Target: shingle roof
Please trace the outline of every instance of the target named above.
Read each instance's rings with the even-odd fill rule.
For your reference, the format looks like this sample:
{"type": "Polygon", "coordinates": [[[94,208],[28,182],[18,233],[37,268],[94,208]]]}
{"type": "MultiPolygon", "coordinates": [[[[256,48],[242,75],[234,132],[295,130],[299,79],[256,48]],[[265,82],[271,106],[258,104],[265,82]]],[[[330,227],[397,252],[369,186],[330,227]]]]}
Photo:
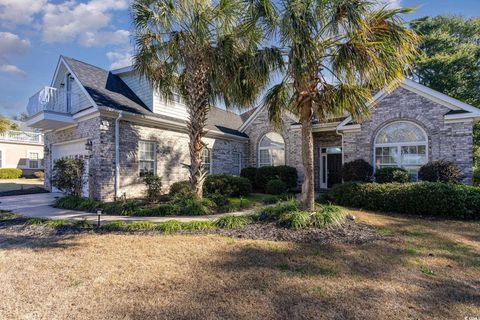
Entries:
{"type": "MultiPolygon", "coordinates": [[[[106,107],[114,109],[143,115],[147,115],[178,122],[185,123],[185,121],[153,113],[119,77],[106,70],[75,59],[63,56],[64,61],[66,62],[91,97],[99,107],[106,107]]],[[[243,122],[240,115],[218,108],[212,107],[209,113],[206,129],[214,130],[243,137],[249,137],[245,134],[237,130],[243,122]]]]}

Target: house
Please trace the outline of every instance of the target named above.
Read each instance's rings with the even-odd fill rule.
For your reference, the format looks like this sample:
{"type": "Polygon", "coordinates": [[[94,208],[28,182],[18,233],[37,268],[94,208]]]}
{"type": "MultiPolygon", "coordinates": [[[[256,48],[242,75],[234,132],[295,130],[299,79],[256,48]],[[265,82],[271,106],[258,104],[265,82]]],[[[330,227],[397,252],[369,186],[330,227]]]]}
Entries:
{"type": "MultiPolygon", "coordinates": [[[[144,191],[140,175],[141,170],[152,170],[161,177],[165,190],[172,182],[188,179],[188,136],[186,130],[187,113],[181,98],[176,96],[168,102],[131,68],[108,71],[81,61],[61,56],[51,83],[31,98],[28,107],[29,125],[45,132],[45,154],[46,188],[51,189],[49,180],[54,161],[63,157],[77,157],[85,159],[86,169],[84,195],[103,200],[111,200],[118,196],[137,197],[144,191]]],[[[315,170],[315,188],[328,188],[341,181],[340,171],[342,163],[362,158],[378,168],[396,166],[406,167],[415,181],[420,166],[430,160],[447,159],[455,162],[460,169],[462,182],[468,184],[472,183],[472,132],[474,123],[480,119],[480,110],[406,79],[400,87],[390,94],[382,91],[376,95],[371,117],[358,123],[347,117],[314,124],[315,170]]],[[[300,125],[294,115],[284,113],[282,129],[277,131],[269,124],[267,111],[261,106],[240,115],[213,107],[209,115],[205,142],[207,146],[202,155],[204,165],[207,172],[239,174],[243,167],[287,164],[298,169],[300,183],[303,175],[300,125]]]]}
{"type": "Polygon", "coordinates": [[[22,175],[27,177],[32,176],[34,172],[43,171],[44,167],[43,153],[44,151],[43,143],[44,143],[42,133],[36,132],[30,128],[25,127],[22,123],[18,122],[19,130],[10,130],[0,133],[0,168],[17,168],[22,170],[22,175]]]}

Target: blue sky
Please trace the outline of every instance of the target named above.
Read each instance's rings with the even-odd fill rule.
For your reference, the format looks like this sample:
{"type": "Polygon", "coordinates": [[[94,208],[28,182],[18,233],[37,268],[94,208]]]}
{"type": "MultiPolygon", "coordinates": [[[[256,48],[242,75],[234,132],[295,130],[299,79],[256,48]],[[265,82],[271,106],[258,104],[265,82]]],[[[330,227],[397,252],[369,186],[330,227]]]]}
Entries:
{"type": "MultiPolygon", "coordinates": [[[[131,26],[128,8],[131,0],[0,0],[0,114],[11,117],[24,111],[29,97],[44,86],[50,83],[60,53],[108,69],[116,68],[128,65],[131,54],[131,26]]],[[[382,0],[389,2],[394,6],[417,6],[417,11],[405,18],[409,20],[428,15],[430,16],[452,14],[461,14],[469,17],[480,15],[480,0],[382,0]]]]}

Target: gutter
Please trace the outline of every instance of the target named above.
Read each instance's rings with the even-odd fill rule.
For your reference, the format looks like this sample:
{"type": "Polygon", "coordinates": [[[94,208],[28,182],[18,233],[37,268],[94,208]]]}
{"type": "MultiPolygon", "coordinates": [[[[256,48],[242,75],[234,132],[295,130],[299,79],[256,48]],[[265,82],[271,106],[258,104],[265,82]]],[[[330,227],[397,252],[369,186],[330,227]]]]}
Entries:
{"type": "Polygon", "coordinates": [[[120,159],[119,150],[120,120],[123,116],[123,112],[121,110],[118,114],[118,116],[115,120],[115,176],[114,193],[114,197],[116,201],[119,197],[120,181],[120,159]]]}

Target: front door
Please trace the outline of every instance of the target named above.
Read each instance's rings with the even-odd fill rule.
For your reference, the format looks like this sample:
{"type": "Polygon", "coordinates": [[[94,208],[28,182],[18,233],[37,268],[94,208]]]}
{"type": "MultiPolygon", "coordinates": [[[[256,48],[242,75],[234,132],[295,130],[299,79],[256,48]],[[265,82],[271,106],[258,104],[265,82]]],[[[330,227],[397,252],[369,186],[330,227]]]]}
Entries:
{"type": "Polygon", "coordinates": [[[328,177],[327,184],[328,188],[332,188],[331,187],[336,184],[342,183],[342,177],[341,173],[342,165],[342,154],[329,154],[328,153],[327,158],[328,177]]]}

